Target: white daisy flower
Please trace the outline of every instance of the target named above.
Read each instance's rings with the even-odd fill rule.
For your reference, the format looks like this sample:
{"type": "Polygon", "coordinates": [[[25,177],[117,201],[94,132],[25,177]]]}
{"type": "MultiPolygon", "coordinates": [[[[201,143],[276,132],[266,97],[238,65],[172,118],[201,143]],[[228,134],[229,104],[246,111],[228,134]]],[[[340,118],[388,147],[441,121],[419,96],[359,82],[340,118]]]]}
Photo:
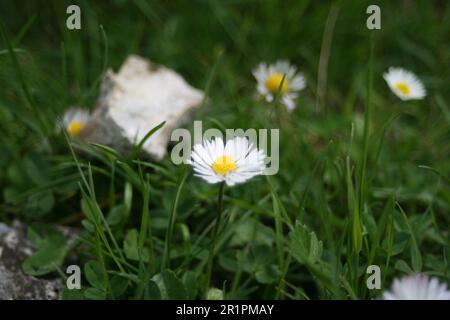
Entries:
{"type": "Polygon", "coordinates": [[[430,278],[423,274],[411,274],[413,275],[406,276],[400,279],[395,279],[390,291],[383,292],[383,299],[386,300],[450,300],[450,292],[448,289],[446,284],[442,284],[435,278],[430,278]]]}
{"type": "Polygon", "coordinates": [[[264,97],[269,102],[273,101],[279,89],[280,88],[280,101],[287,107],[288,111],[292,111],[295,107],[295,103],[294,101],[298,96],[299,91],[305,88],[306,82],[302,74],[297,72],[297,68],[286,61],[279,61],[274,64],[269,66],[264,63],[259,64],[257,68],[253,70],[253,74],[257,81],[257,90],[260,96],[264,97]],[[281,83],[284,76],[285,78],[281,88],[280,87],[281,83]]]}
{"type": "Polygon", "coordinates": [[[402,68],[390,67],[388,72],[383,74],[383,76],[390,88],[400,99],[405,100],[414,100],[423,99],[426,95],[426,90],[424,86],[417,76],[411,72],[403,69],[402,68]]]}
{"type": "Polygon", "coordinates": [[[89,120],[90,116],[89,112],[87,110],[75,107],[71,107],[64,114],[61,123],[62,128],[66,130],[71,137],[76,137],[85,126],[89,120]]]}
{"type": "Polygon", "coordinates": [[[228,186],[232,186],[247,181],[253,177],[261,174],[265,168],[265,161],[266,157],[263,151],[256,148],[250,143],[248,139],[243,137],[235,137],[227,141],[225,145],[222,138],[216,138],[210,141],[206,140],[201,143],[194,145],[191,157],[188,163],[192,165],[196,176],[200,177],[208,182],[212,184],[225,181],[228,186]]]}

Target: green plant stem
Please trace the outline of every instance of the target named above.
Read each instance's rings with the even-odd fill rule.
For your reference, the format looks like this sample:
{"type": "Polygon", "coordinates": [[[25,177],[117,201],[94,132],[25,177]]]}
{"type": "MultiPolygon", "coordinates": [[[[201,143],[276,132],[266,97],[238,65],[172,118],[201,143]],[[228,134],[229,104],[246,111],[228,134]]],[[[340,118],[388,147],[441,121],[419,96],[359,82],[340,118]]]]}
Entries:
{"type": "Polygon", "coordinates": [[[217,241],[217,235],[222,215],[223,207],[223,197],[224,193],[225,181],[220,184],[218,195],[217,213],[216,220],[212,235],[212,240],[211,247],[209,253],[207,268],[207,274],[205,290],[205,297],[208,290],[210,286],[213,263],[214,257],[214,253],[217,241]]]}
{"type": "Polygon", "coordinates": [[[188,174],[188,170],[184,170],[179,183],[175,198],[169,217],[168,227],[166,231],[165,244],[163,259],[161,266],[161,271],[167,268],[171,269],[170,268],[171,246],[172,237],[176,216],[178,204],[182,189],[186,180],[188,174]]]}
{"type": "Polygon", "coordinates": [[[369,63],[368,76],[367,99],[366,106],[364,112],[364,122],[363,145],[363,151],[361,163],[360,183],[359,190],[359,209],[361,213],[363,210],[366,191],[366,172],[368,153],[369,141],[370,125],[372,102],[373,73],[373,57],[374,45],[373,34],[371,34],[370,41],[370,48],[369,63]]]}

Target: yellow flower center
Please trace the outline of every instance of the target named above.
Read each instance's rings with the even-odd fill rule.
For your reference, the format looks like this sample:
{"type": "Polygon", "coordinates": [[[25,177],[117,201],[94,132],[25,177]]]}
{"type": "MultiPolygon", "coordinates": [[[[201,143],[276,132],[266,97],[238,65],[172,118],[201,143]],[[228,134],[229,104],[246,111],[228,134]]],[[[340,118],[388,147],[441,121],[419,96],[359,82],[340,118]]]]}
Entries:
{"type": "Polygon", "coordinates": [[[402,82],[398,82],[395,86],[397,90],[401,93],[406,96],[409,95],[409,94],[411,90],[409,86],[406,83],[402,82]]]}
{"type": "MultiPolygon", "coordinates": [[[[281,84],[283,77],[283,75],[279,73],[274,73],[267,78],[265,85],[269,92],[273,93],[271,94],[276,94],[281,84]]],[[[288,83],[286,78],[285,78],[282,85],[280,89],[280,95],[283,95],[288,89],[288,83]]]]}
{"type": "Polygon", "coordinates": [[[69,135],[73,137],[78,135],[81,130],[84,126],[85,125],[81,122],[77,121],[72,121],[68,126],[67,130],[69,134],[69,135]]]}
{"type": "Polygon", "coordinates": [[[217,174],[224,176],[228,173],[235,170],[236,169],[236,165],[235,161],[229,156],[225,155],[216,159],[212,166],[213,171],[217,174]]]}

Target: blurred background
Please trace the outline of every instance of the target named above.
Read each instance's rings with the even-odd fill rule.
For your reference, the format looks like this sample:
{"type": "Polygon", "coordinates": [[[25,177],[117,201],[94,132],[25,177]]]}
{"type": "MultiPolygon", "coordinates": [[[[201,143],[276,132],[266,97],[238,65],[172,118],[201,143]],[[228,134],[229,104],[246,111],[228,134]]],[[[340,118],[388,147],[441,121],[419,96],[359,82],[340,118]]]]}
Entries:
{"type": "MultiPolygon", "coordinates": [[[[365,232],[370,232],[387,203],[394,197],[410,217],[422,254],[432,256],[424,262],[427,267],[442,275],[445,269],[442,247],[449,247],[450,199],[449,181],[450,169],[450,6],[448,1],[275,1],[235,0],[157,1],[135,0],[95,1],[6,1],[0,3],[1,38],[0,45],[0,221],[9,223],[15,219],[31,223],[37,222],[82,227],[83,213],[80,204],[79,175],[64,137],[55,130],[56,120],[70,105],[94,109],[103,73],[108,67],[116,71],[129,54],[136,54],[176,70],[193,86],[206,91],[211,99],[204,116],[204,127],[243,128],[279,127],[281,131],[280,172],[275,178],[276,187],[287,211],[307,224],[329,248],[345,233],[348,210],[346,175],[346,157],[356,161],[360,156],[370,46],[368,37],[373,34],[374,51],[373,106],[368,172],[371,183],[367,206],[374,218],[364,217],[365,232]],[[280,110],[277,118],[268,117],[267,106],[254,98],[256,83],[250,71],[261,62],[272,63],[279,59],[286,59],[297,66],[307,79],[307,87],[301,94],[293,115],[280,110]],[[390,66],[398,66],[413,71],[424,83],[429,96],[423,101],[401,102],[389,89],[382,76],[390,66]],[[372,3],[381,7],[381,30],[368,31],[366,9],[372,3]],[[66,7],[76,3],[81,9],[81,30],[68,30],[66,7]],[[325,74],[325,86],[318,87],[320,69],[325,74]],[[350,147],[352,124],[354,128],[354,144],[350,147]],[[8,50],[8,42],[14,53],[8,50]]],[[[181,223],[186,223],[193,236],[200,234],[214,207],[214,191],[193,178],[189,178],[179,205],[181,223]]],[[[154,215],[155,237],[162,239],[181,170],[166,157],[161,164],[170,173],[162,179],[159,172],[150,171],[152,197],[150,208],[154,215]]],[[[266,184],[259,181],[250,187],[230,190],[227,200],[234,213],[253,212],[265,235],[261,245],[273,243],[273,237],[267,229],[273,222],[263,211],[272,209],[272,205],[261,200],[269,198],[266,184]]],[[[118,177],[112,182],[100,170],[107,168],[100,160],[91,160],[98,171],[94,175],[100,207],[108,212],[126,198],[126,178],[118,177]],[[111,184],[117,198],[111,203],[111,184]]],[[[272,283],[270,279],[250,278],[264,287],[234,290],[232,297],[270,297],[272,283]]],[[[405,236],[407,228],[400,217],[396,221],[397,236],[395,241],[399,259],[409,261],[411,254],[405,236]]],[[[300,267],[291,274],[290,282],[303,287],[313,297],[320,296],[304,268],[300,267]]],[[[227,260],[245,245],[247,229],[242,227],[235,236],[237,249],[224,250],[220,268],[229,272],[234,268],[227,260]]],[[[131,214],[130,219],[117,233],[119,240],[125,233],[125,229],[139,224],[139,216],[131,214]]],[[[132,210],[139,211],[142,199],[135,195],[132,210]]],[[[361,298],[369,295],[362,289],[356,292],[361,298]]],[[[324,293],[321,297],[340,296],[324,293]]],[[[234,279],[225,272],[223,278],[234,279]]],[[[293,296],[303,296],[294,290],[293,296]]]]}

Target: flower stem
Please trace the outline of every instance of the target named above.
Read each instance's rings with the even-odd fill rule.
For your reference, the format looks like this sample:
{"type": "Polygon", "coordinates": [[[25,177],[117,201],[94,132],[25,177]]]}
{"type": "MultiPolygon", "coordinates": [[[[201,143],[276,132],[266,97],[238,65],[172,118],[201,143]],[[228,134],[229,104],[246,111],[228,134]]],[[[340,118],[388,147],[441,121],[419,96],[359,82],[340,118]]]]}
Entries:
{"type": "Polygon", "coordinates": [[[211,281],[212,270],[214,257],[214,253],[216,245],[217,239],[217,233],[219,228],[222,215],[223,207],[223,198],[224,192],[225,182],[222,182],[219,187],[218,197],[217,212],[216,220],[213,231],[212,236],[212,240],[211,247],[209,253],[207,268],[207,274],[205,292],[205,297],[209,289],[211,281]]]}

